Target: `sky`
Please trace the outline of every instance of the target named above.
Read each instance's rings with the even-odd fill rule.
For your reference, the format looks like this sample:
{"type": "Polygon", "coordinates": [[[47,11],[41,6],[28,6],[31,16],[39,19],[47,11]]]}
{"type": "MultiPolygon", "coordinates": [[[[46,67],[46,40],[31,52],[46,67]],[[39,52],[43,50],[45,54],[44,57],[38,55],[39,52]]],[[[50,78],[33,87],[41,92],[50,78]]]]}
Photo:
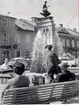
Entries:
{"type": "MultiPolygon", "coordinates": [[[[58,26],[59,24],[63,24],[63,26],[69,28],[74,29],[72,28],[77,28],[78,33],[79,32],[78,21],[78,0],[47,0],[47,3],[50,7],[48,9],[51,13],[51,14],[54,18],[54,23],[58,26]],[[69,26],[68,24],[69,22],[69,26]]],[[[0,0],[0,14],[5,14],[6,16],[8,12],[10,12],[9,16],[13,16],[17,18],[21,18],[29,20],[32,18],[30,17],[39,17],[41,16],[40,13],[42,11],[42,7],[44,2],[44,0],[0,0]]]]}

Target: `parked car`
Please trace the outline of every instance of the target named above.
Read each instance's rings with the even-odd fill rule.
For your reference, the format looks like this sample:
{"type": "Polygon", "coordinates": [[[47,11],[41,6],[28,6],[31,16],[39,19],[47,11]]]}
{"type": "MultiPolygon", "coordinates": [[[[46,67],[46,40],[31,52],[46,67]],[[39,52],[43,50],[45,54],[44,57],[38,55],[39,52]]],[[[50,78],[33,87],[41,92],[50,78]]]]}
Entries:
{"type": "Polygon", "coordinates": [[[25,65],[25,69],[26,69],[28,65],[27,61],[28,60],[22,57],[15,57],[17,58],[12,58],[8,64],[9,66],[13,68],[14,64],[18,62],[23,63],[25,65]]]}
{"type": "Polygon", "coordinates": [[[77,67],[77,63],[75,59],[71,60],[67,57],[59,57],[60,61],[63,62],[67,62],[70,68],[71,67],[77,67]]]}
{"type": "Polygon", "coordinates": [[[69,67],[77,67],[77,64],[75,60],[69,60],[68,62],[67,60],[69,67]]]}
{"type": "Polygon", "coordinates": [[[67,57],[59,57],[59,58],[61,62],[64,61],[68,61],[70,59],[67,57]]]}
{"type": "Polygon", "coordinates": [[[4,62],[1,66],[0,64],[0,72],[8,71],[9,69],[9,71],[12,70],[15,64],[15,63],[19,62],[24,64],[25,65],[25,69],[29,69],[30,68],[31,60],[32,59],[27,59],[23,57],[15,57],[17,58],[13,58],[8,62],[7,66],[4,62]]]}
{"type": "Polygon", "coordinates": [[[4,63],[1,65],[0,66],[0,72],[6,71],[11,69],[9,65],[4,63]]]}

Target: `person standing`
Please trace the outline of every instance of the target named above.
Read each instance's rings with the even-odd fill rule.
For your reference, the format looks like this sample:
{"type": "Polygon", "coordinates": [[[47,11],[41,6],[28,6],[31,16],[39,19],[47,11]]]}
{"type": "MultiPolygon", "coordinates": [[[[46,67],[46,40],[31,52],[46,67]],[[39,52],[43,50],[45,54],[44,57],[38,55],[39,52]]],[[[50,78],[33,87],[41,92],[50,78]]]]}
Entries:
{"type": "Polygon", "coordinates": [[[45,48],[45,52],[43,60],[43,67],[51,78],[54,79],[54,74],[57,74],[62,71],[60,69],[58,65],[59,63],[60,65],[60,60],[59,60],[57,55],[55,55],[57,54],[53,52],[53,46],[51,45],[46,45],[45,48]]]}

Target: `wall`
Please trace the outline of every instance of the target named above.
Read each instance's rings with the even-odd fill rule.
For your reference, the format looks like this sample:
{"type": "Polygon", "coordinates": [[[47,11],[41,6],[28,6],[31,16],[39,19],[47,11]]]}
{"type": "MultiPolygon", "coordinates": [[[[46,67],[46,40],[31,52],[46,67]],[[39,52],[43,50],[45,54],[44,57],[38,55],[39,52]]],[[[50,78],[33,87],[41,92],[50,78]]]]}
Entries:
{"type": "Polygon", "coordinates": [[[12,54],[14,54],[13,52],[14,48],[13,50],[13,45],[15,42],[14,43],[15,39],[14,41],[15,27],[15,18],[6,16],[0,15],[0,63],[1,65],[4,61],[5,57],[8,57],[9,61],[14,55],[12,54]]]}
{"type": "MultiPolygon", "coordinates": [[[[34,39],[36,35],[34,31],[25,31],[18,28],[17,30],[16,28],[16,32],[15,35],[16,33],[15,38],[16,43],[18,43],[18,46],[15,52],[15,53],[18,51],[20,51],[20,56],[26,56],[26,51],[30,53],[30,55],[32,51],[32,47],[34,39]]],[[[14,55],[17,56],[16,54],[14,55]]]]}
{"type": "MultiPolygon", "coordinates": [[[[64,39],[65,41],[65,46],[63,46],[65,52],[68,53],[72,54],[73,56],[78,57],[77,53],[79,52],[79,49],[77,45],[77,41],[79,41],[79,36],[75,36],[67,34],[61,33],[59,33],[59,37],[62,39],[60,40],[64,39]],[[69,39],[69,46],[67,46],[67,39],[69,39]],[[72,46],[72,40],[74,40],[74,45],[76,46],[72,46]]],[[[63,45],[64,45],[64,44],[63,43],[63,45]]]]}

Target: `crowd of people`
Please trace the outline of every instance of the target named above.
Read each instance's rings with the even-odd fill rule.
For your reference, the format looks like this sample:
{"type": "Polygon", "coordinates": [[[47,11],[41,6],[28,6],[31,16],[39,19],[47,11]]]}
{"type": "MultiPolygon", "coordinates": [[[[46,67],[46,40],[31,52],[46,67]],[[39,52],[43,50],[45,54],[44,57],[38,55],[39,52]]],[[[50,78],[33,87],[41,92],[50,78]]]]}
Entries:
{"type": "MultiPolygon", "coordinates": [[[[53,46],[51,45],[46,45],[45,47],[45,51],[43,63],[43,70],[44,68],[46,72],[44,76],[44,84],[48,84],[53,83],[62,82],[75,80],[76,78],[75,74],[70,72],[68,69],[68,64],[66,63],[61,63],[57,55],[55,55],[57,54],[53,52],[53,46]]],[[[25,87],[33,86],[34,85],[32,81],[33,77],[32,79],[32,75],[30,79],[27,75],[23,75],[23,74],[25,70],[24,71],[24,67],[25,69],[24,64],[20,63],[16,63],[18,64],[15,64],[14,68],[14,72],[16,75],[6,83],[6,85],[2,93],[2,99],[4,95],[6,89],[12,88],[25,87]]]]}

